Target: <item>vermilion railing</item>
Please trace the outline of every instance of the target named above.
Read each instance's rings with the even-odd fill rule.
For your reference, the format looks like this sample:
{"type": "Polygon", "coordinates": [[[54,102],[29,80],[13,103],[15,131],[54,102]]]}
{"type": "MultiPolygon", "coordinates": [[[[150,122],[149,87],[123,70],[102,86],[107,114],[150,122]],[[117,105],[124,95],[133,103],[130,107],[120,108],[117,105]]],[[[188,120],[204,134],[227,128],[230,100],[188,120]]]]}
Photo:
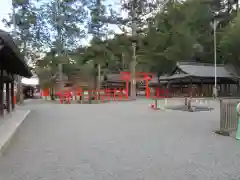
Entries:
{"type": "MultiPolygon", "coordinates": [[[[106,100],[127,100],[129,96],[129,83],[131,79],[131,75],[130,72],[120,72],[121,80],[125,81],[125,89],[118,88],[110,89],[103,89],[99,91],[95,90],[88,90],[87,100],[93,99],[95,100],[99,100],[103,102],[106,100]]],[[[137,72],[136,75],[136,79],[137,81],[142,80],[145,82],[145,90],[146,98],[154,98],[152,99],[159,98],[168,98],[170,94],[168,90],[169,89],[164,89],[156,88],[155,91],[155,95],[151,96],[149,85],[149,81],[152,79],[153,73],[137,72]]],[[[56,94],[54,95],[59,97],[60,103],[63,103],[63,101],[70,103],[72,98],[73,98],[73,93],[69,90],[67,91],[61,91],[54,93],[56,94]]],[[[79,88],[75,90],[75,96],[81,97],[82,100],[86,98],[86,95],[84,95],[84,90],[83,92],[82,88],[79,88]]],[[[51,94],[50,93],[49,89],[45,89],[42,94],[42,96],[48,96],[51,94]]],[[[192,96],[192,88],[188,88],[188,96],[192,96]]]]}

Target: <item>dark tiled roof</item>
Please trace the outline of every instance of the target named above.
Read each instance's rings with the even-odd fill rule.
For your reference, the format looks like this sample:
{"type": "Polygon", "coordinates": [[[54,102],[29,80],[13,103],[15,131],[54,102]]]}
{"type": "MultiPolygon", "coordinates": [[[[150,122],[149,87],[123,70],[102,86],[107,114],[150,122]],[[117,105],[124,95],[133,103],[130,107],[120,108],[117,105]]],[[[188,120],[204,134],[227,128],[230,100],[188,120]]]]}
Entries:
{"type": "MultiPolygon", "coordinates": [[[[10,61],[10,59],[16,61],[14,63],[16,67],[10,67],[8,70],[12,69],[14,73],[30,78],[32,75],[32,74],[25,61],[24,62],[24,57],[23,57],[14,41],[10,35],[6,32],[2,30],[0,30],[0,37],[3,41],[5,48],[6,46],[8,50],[13,51],[10,53],[13,53],[12,59],[11,59],[9,55],[5,55],[7,56],[3,57],[10,61]]],[[[6,53],[6,51],[2,51],[2,53],[6,53]]]]}
{"type": "MultiPolygon", "coordinates": [[[[183,71],[189,75],[193,76],[204,77],[214,77],[215,75],[215,68],[213,64],[207,64],[192,62],[180,62],[182,63],[177,63],[177,67],[181,69],[183,71]]],[[[217,65],[217,77],[228,78],[238,78],[238,76],[234,72],[227,69],[225,65],[217,65]]]]}
{"type": "Polygon", "coordinates": [[[149,84],[158,84],[159,83],[158,78],[159,77],[153,77],[149,82],[149,84]]]}
{"type": "Polygon", "coordinates": [[[0,30],[0,36],[4,41],[5,44],[12,49],[14,53],[20,57],[21,57],[21,59],[23,58],[22,55],[21,56],[18,48],[14,41],[10,35],[10,34],[2,30],[0,30]]]}
{"type": "MultiPolygon", "coordinates": [[[[127,82],[123,79],[121,78],[125,75],[123,75],[119,73],[111,73],[113,74],[108,74],[106,75],[107,81],[114,82],[127,82]]],[[[141,80],[140,81],[137,77],[137,82],[140,82],[141,80]]]]}
{"type": "Polygon", "coordinates": [[[122,80],[121,76],[122,78],[122,75],[117,73],[115,74],[108,74],[106,75],[107,81],[116,82],[124,82],[126,81],[122,80]]]}
{"type": "Polygon", "coordinates": [[[168,80],[179,79],[187,77],[188,77],[192,76],[188,74],[175,74],[171,76],[160,76],[159,80],[160,78],[160,81],[168,80]]]}

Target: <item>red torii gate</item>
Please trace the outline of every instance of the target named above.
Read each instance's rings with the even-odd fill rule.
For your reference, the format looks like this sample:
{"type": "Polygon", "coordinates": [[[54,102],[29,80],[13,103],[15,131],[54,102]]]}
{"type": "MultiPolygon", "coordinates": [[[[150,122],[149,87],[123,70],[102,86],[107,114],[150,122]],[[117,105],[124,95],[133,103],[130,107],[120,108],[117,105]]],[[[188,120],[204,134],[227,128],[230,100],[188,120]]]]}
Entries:
{"type": "MultiPolygon", "coordinates": [[[[152,78],[153,73],[139,72],[137,72],[136,75],[143,75],[143,78],[145,82],[146,86],[146,97],[149,98],[150,98],[149,80],[153,79],[152,78]]],[[[120,72],[121,76],[121,79],[125,81],[126,83],[126,96],[128,99],[129,89],[129,82],[131,78],[130,72],[120,72]]],[[[142,79],[140,78],[135,78],[138,79],[142,79]]]]}
{"type": "Polygon", "coordinates": [[[153,73],[139,72],[135,73],[138,75],[143,75],[143,79],[145,80],[145,84],[146,88],[145,86],[146,96],[148,98],[150,98],[150,92],[149,85],[149,81],[152,79],[153,73]]]}

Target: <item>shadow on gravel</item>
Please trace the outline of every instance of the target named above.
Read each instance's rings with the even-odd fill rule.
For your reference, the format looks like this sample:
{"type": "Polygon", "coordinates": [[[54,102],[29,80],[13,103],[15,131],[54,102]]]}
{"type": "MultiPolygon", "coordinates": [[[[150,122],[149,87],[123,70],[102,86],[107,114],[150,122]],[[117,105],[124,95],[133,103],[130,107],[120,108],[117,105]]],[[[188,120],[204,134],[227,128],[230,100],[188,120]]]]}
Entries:
{"type": "MultiPolygon", "coordinates": [[[[168,106],[164,108],[166,109],[180,111],[189,111],[187,107],[188,106],[180,105],[176,105],[174,106],[168,106]]],[[[211,111],[215,109],[213,108],[212,108],[205,106],[192,106],[193,111],[194,110],[193,112],[209,111],[211,111]]]]}

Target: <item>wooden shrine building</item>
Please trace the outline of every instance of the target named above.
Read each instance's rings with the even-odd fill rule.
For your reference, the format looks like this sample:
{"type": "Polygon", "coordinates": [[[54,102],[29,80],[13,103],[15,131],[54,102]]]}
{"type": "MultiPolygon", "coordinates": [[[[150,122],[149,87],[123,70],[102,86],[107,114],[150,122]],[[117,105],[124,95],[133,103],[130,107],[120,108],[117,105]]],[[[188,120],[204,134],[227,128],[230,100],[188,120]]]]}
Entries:
{"type": "MultiPolygon", "coordinates": [[[[127,81],[123,79],[124,75],[118,72],[118,73],[107,74],[102,82],[102,88],[107,89],[122,89],[120,90],[126,89],[126,85],[127,81]]],[[[145,86],[144,84],[145,82],[143,77],[140,76],[142,75],[136,75],[136,95],[140,95],[139,91],[143,91],[145,90],[145,86]]],[[[129,85],[128,84],[129,92],[128,90],[130,96],[131,89],[130,91],[131,86],[130,85],[130,81],[128,81],[129,85]]]]}
{"type": "Polygon", "coordinates": [[[19,50],[17,46],[14,42],[12,38],[7,32],[0,30],[0,116],[4,116],[4,109],[6,109],[8,113],[9,112],[14,109],[15,105],[14,98],[14,81],[16,77],[16,75],[18,75],[29,78],[33,75],[32,74],[24,60],[24,57],[21,55],[19,50]]]}
{"type": "MultiPolygon", "coordinates": [[[[177,64],[175,68],[169,76],[163,76],[159,78],[161,84],[164,82],[169,92],[172,96],[179,96],[188,95],[190,90],[193,97],[194,96],[213,96],[213,89],[215,82],[215,68],[213,64],[205,64],[193,62],[182,62],[177,64]]],[[[222,65],[217,65],[216,71],[217,77],[217,82],[218,96],[226,96],[235,95],[239,93],[239,77],[235,71],[230,66],[222,65]]]]}
{"type": "Polygon", "coordinates": [[[113,89],[115,88],[119,89],[127,87],[126,86],[126,81],[121,78],[121,74],[119,73],[113,73],[105,75],[104,79],[102,83],[102,86],[105,88],[113,89]]]}

